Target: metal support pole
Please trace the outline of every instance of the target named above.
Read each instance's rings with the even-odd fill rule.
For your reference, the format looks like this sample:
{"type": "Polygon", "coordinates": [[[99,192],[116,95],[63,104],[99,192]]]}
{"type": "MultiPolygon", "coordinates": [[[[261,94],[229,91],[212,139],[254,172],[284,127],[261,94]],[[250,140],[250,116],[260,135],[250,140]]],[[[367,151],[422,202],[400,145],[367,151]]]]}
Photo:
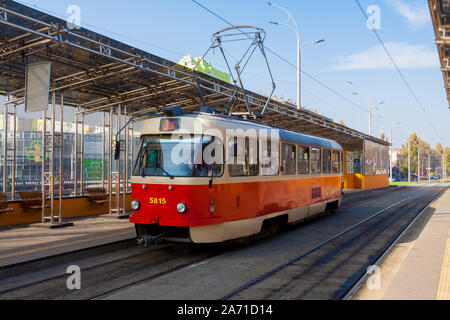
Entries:
{"type": "Polygon", "coordinates": [[[47,110],[48,106],[44,109],[43,114],[43,120],[42,141],[42,150],[41,148],[42,155],[41,159],[42,167],[42,217],[42,223],[45,223],[46,217],[45,213],[46,207],[46,155],[47,151],[46,144],[47,120],[47,110]]]}
{"type": "Polygon", "coordinates": [[[392,184],[393,178],[393,164],[392,166],[393,160],[393,137],[392,124],[391,122],[390,129],[390,138],[391,142],[390,151],[390,181],[392,184]]]}
{"type": "Polygon", "coordinates": [[[420,182],[420,141],[418,144],[418,155],[417,166],[417,170],[418,182],[420,182]]]}
{"type": "Polygon", "coordinates": [[[45,157],[47,150],[47,144],[49,145],[50,151],[49,168],[49,172],[44,172],[44,186],[46,181],[49,185],[50,201],[50,215],[48,216],[45,215],[45,209],[44,211],[43,224],[49,219],[51,224],[55,224],[55,215],[54,211],[55,207],[55,169],[55,141],[56,137],[55,132],[55,112],[56,96],[54,91],[52,95],[52,100],[50,112],[51,116],[50,121],[50,134],[48,137],[45,130],[44,133],[44,156],[42,160],[45,164],[45,157]]]}
{"type": "Polygon", "coordinates": [[[429,183],[431,183],[431,153],[429,153],[429,162],[428,177],[429,183]]]}
{"type": "Polygon", "coordinates": [[[74,122],[75,120],[75,141],[74,154],[75,158],[74,175],[74,190],[75,196],[78,196],[78,137],[78,115],[75,115],[74,122]]]}
{"type": "Polygon", "coordinates": [[[410,142],[408,142],[408,182],[411,182],[411,173],[410,175],[411,165],[410,150],[411,144],[410,146],[410,142]]]}
{"type": "Polygon", "coordinates": [[[102,112],[102,125],[103,129],[102,136],[102,188],[105,188],[105,178],[106,160],[106,155],[105,151],[106,145],[106,116],[105,112],[102,112]]]}
{"type": "Polygon", "coordinates": [[[7,166],[8,160],[8,105],[6,102],[4,105],[4,120],[3,118],[4,124],[3,123],[4,129],[4,134],[3,138],[4,152],[3,159],[4,157],[3,168],[3,193],[7,195],[7,174],[8,164],[7,166]]]}
{"type": "Polygon", "coordinates": [[[112,188],[112,179],[113,171],[112,166],[113,162],[112,160],[113,138],[112,134],[113,116],[113,111],[111,106],[109,113],[109,124],[108,151],[108,181],[109,203],[110,213],[111,215],[113,211],[112,202],[113,191],[112,188]]]}
{"type": "Polygon", "coordinates": [[[302,91],[301,87],[302,83],[301,74],[301,46],[300,42],[299,33],[298,34],[298,39],[297,43],[298,47],[297,58],[297,77],[298,81],[297,90],[297,95],[298,99],[297,104],[297,108],[300,109],[302,108],[302,91]]]}
{"type": "Polygon", "coordinates": [[[15,200],[16,180],[16,159],[17,151],[16,153],[17,143],[17,107],[15,104],[13,107],[13,145],[12,154],[13,152],[12,159],[12,166],[11,170],[12,176],[12,196],[11,196],[13,201],[15,200]]]}
{"type": "MultiPolygon", "coordinates": [[[[116,162],[116,213],[119,215],[121,213],[120,206],[120,202],[121,182],[121,158],[119,155],[119,159],[116,162]]],[[[121,120],[121,105],[118,106],[116,130],[117,132],[120,130],[121,120]]],[[[115,139],[119,139],[116,143],[120,142],[121,138],[120,135],[115,139]]]]}
{"type": "Polygon", "coordinates": [[[60,147],[59,158],[60,156],[59,163],[59,218],[59,223],[63,223],[63,207],[64,177],[63,178],[64,170],[64,163],[63,159],[64,155],[64,103],[64,96],[65,95],[61,94],[60,99],[60,147]]]}
{"type": "MultiPolygon", "coordinates": [[[[129,162],[128,164],[129,158],[128,151],[129,146],[128,133],[128,125],[125,129],[124,134],[124,145],[125,149],[124,162],[124,169],[123,190],[123,213],[126,213],[126,198],[128,191],[128,180],[129,176],[128,172],[129,168],[129,162]]],[[[124,110],[124,122],[127,123],[128,121],[127,112],[127,108],[125,105],[124,110]]]]}
{"type": "Polygon", "coordinates": [[[84,144],[85,140],[85,132],[84,127],[85,121],[85,117],[83,114],[81,117],[81,131],[82,129],[81,136],[81,163],[80,168],[81,166],[80,179],[80,193],[82,197],[84,194],[84,156],[85,148],[84,144]]]}

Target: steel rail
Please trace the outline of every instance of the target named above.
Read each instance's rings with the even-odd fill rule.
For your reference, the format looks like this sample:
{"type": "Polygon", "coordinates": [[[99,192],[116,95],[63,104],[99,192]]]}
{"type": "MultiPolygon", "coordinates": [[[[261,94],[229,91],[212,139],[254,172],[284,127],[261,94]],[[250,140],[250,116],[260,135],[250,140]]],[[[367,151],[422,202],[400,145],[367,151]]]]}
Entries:
{"type": "MultiPolygon", "coordinates": [[[[419,191],[412,194],[412,195],[397,202],[375,213],[354,225],[339,233],[322,242],[310,249],[297,256],[286,262],[272,269],[264,274],[249,282],[221,298],[220,300],[227,300],[243,291],[252,286],[266,279],[282,270],[293,263],[298,261],[314,252],[351,231],[391,209],[413,198],[418,194],[422,193],[424,191],[419,191]]],[[[432,186],[433,188],[436,186],[432,186]]]]}
{"type": "MultiPolygon", "coordinates": [[[[402,238],[416,222],[429,208],[432,203],[440,197],[441,197],[444,192],[448,189],[448,186],[444,186],[440,192],[430,201],[427,204],[419,213],[404,229],[401,233],[390,245],[372,265],[375,266],[379,266],[383,262],[385,258],[392,250],[402,238]]],[[[360,288],[360,286],[369,274],[366,272],[347,292],[344,296],[339,299],[342,300],[347,300],[352,297],[355,292],[360,288]]]]}
{"type": "MultiPolygon", "coordinates": [[[[128,239],[122,240],[100,245],[94,246],[89,248],[81,249],[70,252],[63,253],[50,256],[33,260],[0,267],[0,271],[4,271],[12,269],[22,267],[32,264],[38,263],[42,263],[47,261],[51,261],[60,258],[64,258],[79,254],[85,252],[101,249],[105,249],[129,242],[134,240],[134,238],[130,238],[128,239]]],[[[27,287],[47,281],[57,279],[66,275],[64,274],[47,277],[33,281],[17,286],[6,289],[0,289],[0,294],[2,294],[23,288],[27,287]]],[[[119,261],[133,257],[140,256],[141,253],[128,257],[116,260],[114,261],[119,261]]],[[[55,267],[58,265],[49,264],[46,269],[55,267]]],[[[151,251],[154,252],[166,248],[167,246],[151,251]]],[[[0,280],[0,284],[5,280],[9,278],[7,278],[0,280]]],[[[94,266],[96,267],[106,265],[104,264],[94,266]]]]}

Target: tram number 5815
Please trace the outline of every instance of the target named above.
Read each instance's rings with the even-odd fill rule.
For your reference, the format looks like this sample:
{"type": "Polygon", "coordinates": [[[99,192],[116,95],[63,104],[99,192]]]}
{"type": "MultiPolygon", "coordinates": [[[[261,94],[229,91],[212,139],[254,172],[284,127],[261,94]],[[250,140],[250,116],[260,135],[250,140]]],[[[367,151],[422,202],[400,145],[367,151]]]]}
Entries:
{"type": "Polygon", "coordinates": [[[154,198],[152,197],[149,199],[149,203],[155,205],[166,205],[167,203],[167,202],[166,198],[154,198]]]}

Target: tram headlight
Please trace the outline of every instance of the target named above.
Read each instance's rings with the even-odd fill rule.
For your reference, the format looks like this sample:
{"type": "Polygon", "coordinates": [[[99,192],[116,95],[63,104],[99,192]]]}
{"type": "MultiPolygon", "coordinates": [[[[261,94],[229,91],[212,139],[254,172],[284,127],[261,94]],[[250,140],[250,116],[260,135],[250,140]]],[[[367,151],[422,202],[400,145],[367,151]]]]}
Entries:
{"type": "Polygon", "coordinates": [[[177,209],[178,213],[183,214],[187,211],[187,207],[185,203],[182,202],[177,205],[177,209]]]}
{"type": "Polygon", "coordinates": [[[215,211],[215,207],[216,209],[215,204],[215,198],[212,197],[210,200],[210,212],[212,215],[215,211]]]}
{"type": "Polygon", "coordinates": [[[135,209],[135,211],[140,209],[140,202],[136,200],[135,200],[131,202],[131,206],[134,211],[135,209]]]}

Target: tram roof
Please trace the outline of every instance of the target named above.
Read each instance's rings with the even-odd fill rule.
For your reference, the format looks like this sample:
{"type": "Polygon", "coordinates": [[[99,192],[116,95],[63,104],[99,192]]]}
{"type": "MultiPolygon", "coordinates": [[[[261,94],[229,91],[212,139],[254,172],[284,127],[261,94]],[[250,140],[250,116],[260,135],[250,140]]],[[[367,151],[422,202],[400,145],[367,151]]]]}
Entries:
{"type": "MultiPolygon", "coordinates": [[[[63,93],[65,105],[76,107],[85,114],[110,110],[110,108],[119,106],[130,115],[143,112],[160,113],[165,106],[182,105],[185,113],[197,112],[203,104],[198,92],[195,78],[191,70],[170,61],[120,42],[84,28],[69,30],[64,20],[10,0],[3,0],[0,5],[0,93],[10,96],[13,103],[23,104],[25,80],[25,64],[43,61],[52,61],[50,92],[63,93]]],[[[391,145],[384,141],[339,124],[325,117],[305,109],[298,110],[294,105],[272,100],[269,105],[263,123],[270,126],[275,126],[288,130],[298,131],[336,141],[347,150],[362,150],[364,139],[384,145],[391,145]]],[[[204,74],[199,74],[198,81],[208,106],[223,111],[228,101],[234,94],[234,86],[204,74]]],[[[258,113],[263,110],[267,97],[248,91],[249,101],[253,109],[258,113]]],[[[238,95],[239,106],[245,107],[245,98],[238,95]]]]}
{"type": "Polygon", "coordinates": [[[450,0],[428,0],[430,10],[436,36],[436,42],[438,49],[441,65],[441,70],[443,74],[444,82],[444,87],[446,91],[449,104],[450,108],[450,0]]]}

